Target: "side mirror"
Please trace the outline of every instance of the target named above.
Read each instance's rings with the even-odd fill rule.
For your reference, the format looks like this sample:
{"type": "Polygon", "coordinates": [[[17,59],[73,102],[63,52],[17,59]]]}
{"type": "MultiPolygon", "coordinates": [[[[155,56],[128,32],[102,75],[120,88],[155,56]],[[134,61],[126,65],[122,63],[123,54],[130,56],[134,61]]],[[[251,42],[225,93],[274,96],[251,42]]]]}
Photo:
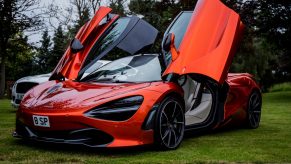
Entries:
{"type": "Polygon", "coordinates": [[[174,43],[174,39],[173,38],[175,37],[173,33],[169,33],[169,35],[168,33],[162,45],[162,47],[165,52],[169,52],[170,50],[170,48],[173,41],[174,43]]]}
{"type": "Polygon", "coordinates": [[[70,46],[71,48],[72,53],[76,53],[82,50],[84,47],[80,41],[78,39],[74,38],[71,42],[70,46]]]}
{"type": "Polygon", "coordinates": [[[175,35],[172,33],[168,33],[170,34],[167,34],[166,38],[163,43],[162,45],[162,49],[166,52],[171,52],[172,56],[172,61],[176,60],[176,59],[179,55],[179,53],[176,48],[175,45],[175,35]]]}

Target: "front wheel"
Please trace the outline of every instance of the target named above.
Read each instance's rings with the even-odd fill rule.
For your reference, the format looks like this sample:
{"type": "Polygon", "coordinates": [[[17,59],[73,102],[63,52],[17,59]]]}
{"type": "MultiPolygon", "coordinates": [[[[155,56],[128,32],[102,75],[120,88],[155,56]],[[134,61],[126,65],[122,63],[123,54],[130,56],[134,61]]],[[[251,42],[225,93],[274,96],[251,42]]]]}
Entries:
{"type": "Polygon", "coordinates": [[[261,93],[258,91],[253,91],[250,96],[249,98],[247,114],[247,124],[248,128],[254,129],[259,127],[261,115],[262,100],[261,93]]]}
{"type": "Polygon", "coordinates": [[[159,148],[163,149],[170,150],[178,148],[182,141],[184,136],[185,122],[185,117],[183,107],[184,109],[184,105],[182,105],[181,101],[176,98],[172,97],[167,97],[167,98],[163,100],[157,112],[157,115],[155,123],[155,144],[160,147],[159,148]]]}

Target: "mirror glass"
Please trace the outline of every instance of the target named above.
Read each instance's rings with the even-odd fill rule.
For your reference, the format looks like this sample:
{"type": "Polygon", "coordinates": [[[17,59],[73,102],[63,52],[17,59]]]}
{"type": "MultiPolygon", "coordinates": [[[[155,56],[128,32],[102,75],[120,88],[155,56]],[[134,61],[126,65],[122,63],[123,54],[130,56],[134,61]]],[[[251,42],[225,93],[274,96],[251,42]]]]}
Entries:
{"type": "Polygon", "coordinates": [[[173,34],[172,33],[168,33],[170,34],[167,34],[166,38],[163,43],[163,50],[167,52],[171,51],[170,50],[171,43],[171,39],[173,34]]]}
{"type": "Polygon", "coordinates": [[[82,44],[78,39],[74,38],[71,42],[71,46],[69,47],[71,47],[71,51],[74,53],[76,53],[82,50],[84,46],[82,44]]]}

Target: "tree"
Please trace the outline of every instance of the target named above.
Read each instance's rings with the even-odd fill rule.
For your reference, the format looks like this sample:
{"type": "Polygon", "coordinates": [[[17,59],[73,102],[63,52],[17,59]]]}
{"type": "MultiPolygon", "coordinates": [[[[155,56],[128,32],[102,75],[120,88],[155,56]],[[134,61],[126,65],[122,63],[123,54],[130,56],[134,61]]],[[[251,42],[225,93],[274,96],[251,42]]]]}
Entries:
{"type": "Polygon", "coordinates": [[[127,1],[125,0],[109,0],[109,7],[112,8],[112,12],[117,14],[121,16],[125,16],[124,3],[127,1]]]}
{"type": "Polygon", "coordinates": [[[276,46],[269,42],[265,38],[255,37],[251,29],[247,29],[245,32],[244,38],[238,51],[235,55],[230,72],[246,72],[250,73],[255,76],[256,79],[260,84],[263,90],[264,91],[268,91],[267,90],[272,84],[275,79],[274,75],[272,75],[272,70],[274,70],[276,64],[278,59],[276,55],[272,55],[274,54],[276,50],[276,46]]]}
{"type": "MultiPolygon", "coordinates": [[[[242,58],[245,64],[245,69],[248,67],[256,66],[258,69],[257,77],[262,84],[265,88],[273,84],[273,83],[287,81],[291,80],[291,47],[289,46],[291,39],[291,19],[290,15],[291,11],[291,3],[288,1],[278,0],[280,1],[268,0],[225,0],[226,4],[227,4],[238,12],[239,12],[241,16],[243,21],[247,25],[248,31],[245,36],[253,38],[251,38],[254,50],[251,54],[245,55],[244,60],[242,56],[240,56],[242,62],[242,58]],[[249,55],[252,56],[256,56],[255,62],[249,63],[250,61],[249,55]],[[252,30],[251,35],[247,33],[252,30]]],[[[242,44],[248,44],[247,42],[242,44]]]]}
{"type": "Polygon", "coordinates": [[[71,5],[72,3],[73,8],[75,8],[77,15],[77,19],[73,21],[73,25],[72,26],[70,25],[66,28],[68,28],[68,31],[66,35],[67,41],[72,40],[75,36],[78,31],[84,24],[90,20],[90,13],[91,11],[90,6],[93,8],[91,9],[95,11],[98,5],[100,5],[101,1],[97,0],[89,0],[89,2],[86,0],[71,0],[71,5]],[[94,4],[95,3],[97,4],[94,4]]]}
{"type": "Polygon", "coordinates": [[[49,56],[47,63],[48,67],[48,71],[52,71],[55,67],[60,59],[64,53],[67,46],[66,39],[64,39],[65,37],[63,30],[61,26],[58,26],[57,30],[55,32],[52,41],[53,39],[53,46],[51,54],[49,56]]]}
{"type": "Polygon", "coordinates": [[[7,49],[7,54],[8,52],[9,56],[7,56],[6,67],[6,73],[7,71],[6,78],[8,80],[13,81],[22,77],[30,75],[30,74],[33,70],[33,64],[32,66],[33,60],[33,58],[35,54],[34,46],[33,48],[28,42],[28,40],[26,36],[25,37],[23,33],[17,33],[10,41],[10,48],[7,49]]]}
{"type": "Polygon", "coordinates": [[[35,58],[35,65],[34,74],[48,73],[51,68],[50,69],[49,63],[48,61],[52,54],[51,52],[52,50],[51,46],[52,48],[51,38],[49,34],[47,29],[43,32],[41,42],[40,40],[41,45],[38,49],[37,47],[37,54],[35,58]]]}
{"type": "Polygon", "coordinates": [[[0,97],[4,96],[5,86],[5,67],[7,61],[7,57],[11,54],[8,53],[8,48],[12,45],[10,41],[16,34],[25,30],[39,27],[41,24],[40,14],[34,14],[28,11],[30,11],[35,10],[38,6],[38,0],[1,0],[0,3],[0,70],[1,74],[0,79],[0,97]]]}
{"type": "Polygon", "coordinates": [[[78,18],[76,21],[76,28],[78,28],[78,29],[82,26],[88,21],[89,21],[90,17],[90,13],[89,4],[86,0],[72,0],[71,3],[77,10],[77,14],[78,18]]]}
{"type": "Polygon", "coordinates": [[[184,10],[193,10],[197,1],[198,0],[181,0],[177,1],[173,0],[163,0],[159,1],[153,0],[131,0],[128,6],[130,11],[129,14],[135,15],[139,15],[143,16],[143,19],[147,21],[159,30],[160,32],[154,48],[153,51],[161,51],[160,47],[161,47],[160,43],[162,42],[163,34],[166,30],[170,23],[171,23],[178,13],[184,10]]]}
{"type": "Polygon", "coordinates": [[[89,6],[91,6],[93,14],[95,14],[99,6],[100,8],[101,4],[101,0],[89,0],[89,6]]]}

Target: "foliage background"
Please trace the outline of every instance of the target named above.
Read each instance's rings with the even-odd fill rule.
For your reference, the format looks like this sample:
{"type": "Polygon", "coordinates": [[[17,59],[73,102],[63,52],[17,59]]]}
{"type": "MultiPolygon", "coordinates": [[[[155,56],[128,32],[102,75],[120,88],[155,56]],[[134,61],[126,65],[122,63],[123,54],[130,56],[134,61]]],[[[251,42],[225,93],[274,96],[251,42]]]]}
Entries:
{"type": "MultiPolygon", "coordinates": [[[[101,0],[70,0],[70,4],[65,12],[60,12],[60,6],[51,5],[47,7],[43,8],[39,5],[39,0],[1,0],[0,3],[0,72],[0,97],[4,95],[5,82],[10,81],[14,81],[24,76],[33,75],[51,72],[64,52],[69,42],[73,38],[80,27],[91,18],[101,4],[101,0]],[[49,35],[48,25],[43,22],[48,17],[54,17],[59,20],[59,25],[54,29],[53,36],[49,35]],[[27,31],[34,31],[42,34],[38,45],[29,43],[26,35],[27,31]],[[36,10],[41,10],[37,13],[32,11],[36,10]]],[[[274,84],[289,81],[291,80],[291,46],[289,46],[291,35],[291,2],[284,0],[223,0],[224,3],[235,10],[240,13],[243,21],[247,26],[244,39],[236,55],[230,72],[248,72],[255,75],[265,92],[274,84]]],[[[122,16],[129,15],[136,15],[141,16],[153,25],[160,31],[158,40],[154,48],[155,51],[160,51],[160,43],[164,32],[169,24],[181,10],[193,10],[197,0],[163,0],[159,1],[155,0],[109,0],[107,5],[113,9],[113,13],[117,13],[122,16]]]]}

